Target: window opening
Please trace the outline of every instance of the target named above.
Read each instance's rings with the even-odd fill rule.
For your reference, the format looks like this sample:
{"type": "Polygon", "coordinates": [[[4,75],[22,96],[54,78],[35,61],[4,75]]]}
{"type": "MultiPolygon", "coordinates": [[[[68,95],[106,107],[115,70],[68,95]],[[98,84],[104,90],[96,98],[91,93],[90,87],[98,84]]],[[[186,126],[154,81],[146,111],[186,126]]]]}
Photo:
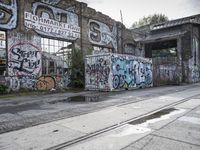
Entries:
{"type": "Polygon", "coordinates": [[[67,73],[71,66],[72,52],[72,42],[68,42],[64,41],[51,39],[47,38],[41,38],[41,45],[43,54],[43,58],[42,62],[43,62],[42,70],[42,74],[45,75],[63,75],[67,73]]]}

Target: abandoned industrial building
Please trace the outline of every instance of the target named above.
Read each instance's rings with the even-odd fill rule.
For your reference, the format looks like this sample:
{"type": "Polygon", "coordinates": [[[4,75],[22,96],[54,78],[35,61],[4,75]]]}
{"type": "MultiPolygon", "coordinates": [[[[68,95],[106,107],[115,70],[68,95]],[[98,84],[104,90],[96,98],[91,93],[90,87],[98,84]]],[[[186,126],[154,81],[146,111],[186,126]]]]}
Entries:
{"type": "Polygon", "coordinates": [[[128,88],[132,88],[156,86],[170,84],[192,83],[200,81],[200,49],[199,45],[200,39],[200,15],[193,16],[152,25],[147,25],[143,27],[135,29],[128,29],[120,22],[114,20],[108,16],[88,7],[86,3],[70,0],[5,0],[0,2],[0,84],[4,84],[14,91],[24,88],[28,89],[45,90],[64,88],[68,87],[71,81],[70,76],[71,73],[72,55],[75,49],[80,51],[85,59],[85,88],[89,90],[112,90],[128,88]]]}

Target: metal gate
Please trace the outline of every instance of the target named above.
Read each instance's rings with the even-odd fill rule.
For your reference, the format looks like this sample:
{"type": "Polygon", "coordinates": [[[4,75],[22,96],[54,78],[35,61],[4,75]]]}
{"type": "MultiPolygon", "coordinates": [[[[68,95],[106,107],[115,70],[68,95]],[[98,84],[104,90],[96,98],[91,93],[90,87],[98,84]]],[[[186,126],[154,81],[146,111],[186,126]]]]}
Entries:
{"type": "Polygon", "coordinates": [[[178,67],[178,59],[175,57],[154,57],[156,58],[152,58],[153,64],[153,82],[154,86],[168,85],[172,85],[179,84],[180,82],[180,69],[178,67]]]}

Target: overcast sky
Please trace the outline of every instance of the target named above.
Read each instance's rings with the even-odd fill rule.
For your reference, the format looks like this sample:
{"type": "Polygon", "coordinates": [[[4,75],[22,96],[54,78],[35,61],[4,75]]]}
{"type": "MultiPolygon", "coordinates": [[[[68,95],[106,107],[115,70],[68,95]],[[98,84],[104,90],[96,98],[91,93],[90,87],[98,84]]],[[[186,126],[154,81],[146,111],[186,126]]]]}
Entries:
{"type": "Polygon", "coordinates": [[[156,13],[160,13],[164,14],[170,18],[168,19],[175,19],[184,17],[197,14],[200,14],[200,0],[77,0],[87,3],[89,7],[95,8],[96,10],[108,15],[109,16],[114,19],[118,21],[121,21],[120,16],[120,10],[122,10],[123,17],[123,21],[126,26],[126,27],[130,27],[133,23],[135,21],[137,21],[144,16],[148,16],[148,15],[156,13]]]}

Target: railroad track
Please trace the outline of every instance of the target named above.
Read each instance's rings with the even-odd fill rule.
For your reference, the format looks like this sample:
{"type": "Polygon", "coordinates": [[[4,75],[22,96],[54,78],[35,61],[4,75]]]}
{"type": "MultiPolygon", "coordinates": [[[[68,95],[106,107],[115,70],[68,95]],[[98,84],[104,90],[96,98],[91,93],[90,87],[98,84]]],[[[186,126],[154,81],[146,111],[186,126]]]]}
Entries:
{"type": "MultiPolygon", "coordinates": [[[[197,95],[194,95],[190,97],[183,99],[180,100],[164,106],[160,108],[149,112],[139,116],[129,119],[125,121],[120,122],[111,126],[94,132],[86,135],[84,136],[82,136],[73,140],[62,143],[49,148],[46,150],[58,150],[63,149],[68,147],[79,143],[89,139],[96,136],[103,134],[103,133],[111,131],[122,126],[131,122],[136,121],[143,118],[158,112],[162,111],[162,110],[171,108],[177,105],[185,102],[197,96],[200,96],[200,94],[195,94],[197,95]]],[[[144,100],[139,100],[142,101],[146,101],[144,100]]],[[[137,102],[132,102],[135,103],[137,102]]]]}

